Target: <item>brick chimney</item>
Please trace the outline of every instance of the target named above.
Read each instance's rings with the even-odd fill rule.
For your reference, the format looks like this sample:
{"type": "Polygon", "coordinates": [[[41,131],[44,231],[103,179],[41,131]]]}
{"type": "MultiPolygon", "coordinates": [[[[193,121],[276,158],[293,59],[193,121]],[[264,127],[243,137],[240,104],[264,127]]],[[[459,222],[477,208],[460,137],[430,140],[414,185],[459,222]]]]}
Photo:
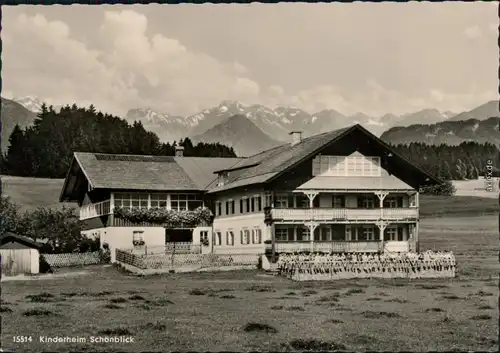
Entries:
{"type": "Polygon", "coordinates": [[[302,138],[302,131],[293,131],[289,133],[292,137],[291,145],[293,146],[301,142],[302,138]]]}
{"type": "Polygon", "coordinates": [[[175,146],[175,156],[178,157],[183,157],[184,153],[184,147],[180,146],[175,146]]]}

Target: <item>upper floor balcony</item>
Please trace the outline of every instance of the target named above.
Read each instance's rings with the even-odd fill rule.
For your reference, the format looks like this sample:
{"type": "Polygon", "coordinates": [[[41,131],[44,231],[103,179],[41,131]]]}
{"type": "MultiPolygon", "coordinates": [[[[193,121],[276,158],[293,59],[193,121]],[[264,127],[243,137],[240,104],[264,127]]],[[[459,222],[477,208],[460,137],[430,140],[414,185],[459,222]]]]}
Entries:
{"type": "Polygon", "coordinates": [[[338,223],[353,221],[373,221],[382,220],[395,221],[416,220],[419,216],[418,208],[374,208],[370,209],[354,208],[271,208],[271,216],[273,220],[278,220],[288,222],[316,221],[321,222],[340,222],[338,223]]]}
{"type": "Polygon", "coordinates": [[[83,205],[80,209],[80,220],[84,220],[102,216],[105,215],[111,214],[111,202],[110,200],[106,200],[101,202],[91,204],[83,205]]]}

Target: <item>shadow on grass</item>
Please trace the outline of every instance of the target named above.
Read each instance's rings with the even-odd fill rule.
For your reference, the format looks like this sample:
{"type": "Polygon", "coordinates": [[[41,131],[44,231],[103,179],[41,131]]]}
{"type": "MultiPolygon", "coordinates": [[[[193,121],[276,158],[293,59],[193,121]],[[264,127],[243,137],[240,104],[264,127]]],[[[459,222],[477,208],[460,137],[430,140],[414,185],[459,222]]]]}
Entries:
{"type": "Polygon", "coordinates": [[[144,329],[148,329],[158,331],[165,331],[167,327],[166,325],[158,321],[155,323],[148,323],[142,327],[146,328],[144,329]]]}
{"type": "Polygon", "coordinates": [[[366,311],[361,314],[366,318],[371,318],[375,319],[382,318],[399,318],[402,316],[398,314],[399,313],[380,311],[382,312],[368,311],[366,311]]]}
{"type": "Polygon", "coordinates": [[[198,296],[202,296],[206,294],[207,294],[207,293],[199,289],[194,289],[189,292],[190,295],[198,296]]]}
{"type": "Polygon", "coordinates": [[[492,306],[488,305],[482,305],[477,307],[479,308],[477,309],[482,310],[488,310],[495,309],[492,306]]]}
{"type": "Polygon", "coordinates": [[[230,295],[223,295],[219,297],[222,299],[234,299],[237,297],[233,295],[228,294],[230,295]]]}
{"type": "Polygon", "coordinates": [[[267,324],[257,323],[248,323],[243,327],[243,331],[248,332],[258,332],[273,333],[277,333],[278,331],[276,328],[267,324]]]}
{"type": "Polygon", "coordinates": [[[115,304],[113,303],[109,303],[103,306],[105,307],[103,308],[116,310],[118,309],[122,309],[124,307],[115,304]]]}
{"type": "Polygon", "coordinates": [[[98,333],[103,335],[112,336],[131,336],[133,335],[131,331],[126,328],[119,328],[121,327],[117,328],[100,330],[98,333]]]}
{"type": "Polygon", "coordinates": [[[11,313],[14,311],[10,308],[6,307],[1,307],[0,309],[0,313],[11,313]]]}
{"type": "Polygon", "coordinates": [[[52,294],[45,292],[42,293],[33,295],[28,295],[24,297],[29,300],[31,302],[46,303],[50,302],[63,301],[66,299],[62,297],[61,298],[57,298],[52,294]]]}
{"type": "Polygon", "coordinates": [[[253,285],[246,288],[245,291],[262,292],[276,292],[276,290],[271,287],[267,286],[266,286],[253,285]]]}
{"type": "Polygon", "coordinates": [[[435,308],[429,308],[424,311],[427,312],[433,312],[435,313],[440,312],[444,312],[444,310],[443,309],[438,307],[433,307],[435,308]]]}
{"type": "Polygon", "coordinates": [[[125,303],[128,301],[124,298],[118,297],[120,298],[113,298],[109,300],[112,303],[125,303]]]}
{"type": "Polygon", "coordinates": [[[145,298],[140,295],[136,295],[138,294],[134,295],[133,295],[128,298],[130,300],[136,301],[141,300],[145,300],[145,298]]]}
{"type": "Polygon", "coordinates": [[[33,309],[26,310],[23,314],[25,316],[54,316],[58,315],[49,310],[37,308],[33,309]]]}
{"type": "Polygon", "coordinates": [[[472,316],[470,319],[473,320],[489,320],[493,318],[489,315],[483,314],[481,315],[472,316]]]}
{"type": "Polygon", "coordinates": [[[397,298],[390,298],[392,299],[388,299],[384,301],[386,302],[403,303],[409,303],[409,301],[405,299],[397,298]]]}
{"type": "Polygon", "coordinates": [[[449,288],[447,285],[437,284],[416,284],[415,287],[416,288],[430,290],[440,289],[449,288]]]}
{"type": "Polygon", "coordinates": [[[285,348],[294,351],[341,351],[346,350],[347,347],[345,345],[333,342],[322,341],[314,339],[295,339],[285,344],[281,345],[285,348]]]}

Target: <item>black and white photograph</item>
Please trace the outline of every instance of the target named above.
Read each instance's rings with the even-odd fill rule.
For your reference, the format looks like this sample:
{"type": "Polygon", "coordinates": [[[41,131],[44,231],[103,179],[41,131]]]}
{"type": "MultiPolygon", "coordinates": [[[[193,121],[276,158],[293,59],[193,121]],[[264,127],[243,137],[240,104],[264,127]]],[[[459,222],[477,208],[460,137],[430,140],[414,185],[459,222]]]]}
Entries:
{"type": "Polygon", "coordinates": [[[500,178],[499,47],[499,2],[368,2],[211,4],[21,5],[1,7],[0,258],[1,269],[0,350],[6,352],[50,352],[229,351],[237,352],[372,351],[398,352],[499,351],[499,192],[500,178]]]}

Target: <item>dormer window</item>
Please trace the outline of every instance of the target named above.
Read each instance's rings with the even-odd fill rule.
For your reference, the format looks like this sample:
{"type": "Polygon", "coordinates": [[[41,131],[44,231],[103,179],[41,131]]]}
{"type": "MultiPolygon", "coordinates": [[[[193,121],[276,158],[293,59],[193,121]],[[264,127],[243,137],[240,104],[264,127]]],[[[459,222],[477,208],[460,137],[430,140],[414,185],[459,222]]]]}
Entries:
{"type": "Polygon", "coordinates": [[[217,186],[222,186],[226,184],[228,179],[229,173],[230,172],[222,172],[218,174],[218,181],[217,186]]]}

